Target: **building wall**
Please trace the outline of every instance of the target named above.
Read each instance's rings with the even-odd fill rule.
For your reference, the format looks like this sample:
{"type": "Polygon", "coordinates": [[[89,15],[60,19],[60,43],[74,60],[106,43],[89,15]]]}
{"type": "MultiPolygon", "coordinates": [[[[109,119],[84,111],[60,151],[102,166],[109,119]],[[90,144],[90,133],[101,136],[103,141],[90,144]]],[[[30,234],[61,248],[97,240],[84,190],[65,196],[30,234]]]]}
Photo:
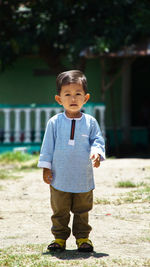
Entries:
{"type": "MultiPolygon", "coordinates": [[[[56,77],[52,72],[47,74],[48,67],[44,61],[40,58],[34,57],[24,57],[19,59],[8,69],[4,72],[0,74],[0,104],[14,105],[33,104],[31,103],[40,104],[50,104],[55,102],[54,97],[56,93],[56,85],[55,83],[56,77]]],[[[131,89],[132,93],[131,110],[132,126],[146,126],[143,123],[140,125],[139,112],[141,115],[141,110],[145,102],[144,101],[149,99],[150,95],[149,84],[149,78],[150,70],[149,66],[150,62],[149,58],[145,59],[137,59],[132,66],[132,80],[131,89]]],[[[120,76],[111,88],[113,89],[108,89],[105,96],[106,111],[105,118],[107,133],[107,140],[109,141],[109,145],[114,146],[115,143],[113,127],[112,97],[111,90],[113,90],[113,104],[117,131],[119,143],[122,143],[121,114],[121,97],[122,79],[120,76]]],[[[88,82],[88,88],[91,95],[90,102],[101,102],[101,67],[99,59],[88,59],[86,62],[85,72],[88,82]]],[[[132,129],[132,143],[137,144],[141,143],[148,144],[150,136],[148,125],[147,127],[138,129],[132,129]]],[[[64,59],[64,63],[66,67],[70,68],[67,62],[64,59]]]]}
{"type": "MultiPolygon", "coordinates": [[[[122,80],[121,77],[117,79],[117,81],[113,84],[112,89],[107,90],[105,95],[106,113],[106,127],[112,127],[113,124],[112,119],[112,103],[110,90],[113,90],[113,103],[115,118],[117,127],[120,127],[121,115],[121,84],[122,80]]],[[[87,74],[89,91],[91,94],[91,99],[89,99],[93,102],[101,102],[101,67],[100,60],[98,59],[88,59],[86,64],[86,68],[85,72],[86,76],[87,74]]]]}
{"type": "Polygon", "coordinates": [[[35,75],[35,71],[39,69],[47,69],[47,66],[42,59],[38,58],[33,58],[25,57],[19,59],[8,69],[3,73],[0,74],[0,104],[29,104],[33,103],[40,104],[44,104],[53,103],[53,98],[55,91],[55,75],[48,76],[44,76],[40,75],[40,76],[35,75]]]}
{"type": "MultiPolygon", "coordinates": [[[[47,104],[55,102],[54,97],[56,93],[56,89],[55,80],[56,78],[54,74],[44,75],[36,75],[37,72],[41,73],[41,70],[48,71],[48,67],[46,64],[41,58],[33,57],[25,57],[19,59],[8,69],[3,73],[0,74],[0,104],[17,104],[15,105],[24,104],[30,104],[34,103],[39,104],[47,104]]],[[[90,102],[101,102],[101,68],[99,59],[90,59],[86,61],[85,75],[87,76],[88,84],[88,90],[91,95],[90,102]]],[[[120,124],[120,101],[121,83],[119,79],[113,86],[114,98],[114,106],[116,117],[117,126],[121,125],[120,124]]],[[[112,118],[111,99],[109,89],[106,93],[106,126],[111,128],[112,124],[112,118]]]]}

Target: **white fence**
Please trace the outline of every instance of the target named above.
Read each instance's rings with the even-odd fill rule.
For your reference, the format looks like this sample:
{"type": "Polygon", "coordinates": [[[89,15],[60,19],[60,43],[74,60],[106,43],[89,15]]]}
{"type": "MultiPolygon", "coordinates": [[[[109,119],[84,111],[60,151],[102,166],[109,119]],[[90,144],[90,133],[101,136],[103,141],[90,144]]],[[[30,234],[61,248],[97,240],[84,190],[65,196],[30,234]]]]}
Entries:
{"type": "MultiPolygon", "coordinates": [[[[3,143],[32,143],[32,142],[37,143],[41,142],[42,138],[42,131],[44,131],[46,125],[49,118],[58,113],[63,111],[61,107],[54,104],[55,105],[45,105],[41,106],[36,105],[24,106],[10,106],[0,105],[0,142],[3,143]]],[[[98,103],[92,103],[86,104],[83,108],[83,112],[90,114],[98,119],[102,132],[105,138],[105,105],[98,103]]]]}

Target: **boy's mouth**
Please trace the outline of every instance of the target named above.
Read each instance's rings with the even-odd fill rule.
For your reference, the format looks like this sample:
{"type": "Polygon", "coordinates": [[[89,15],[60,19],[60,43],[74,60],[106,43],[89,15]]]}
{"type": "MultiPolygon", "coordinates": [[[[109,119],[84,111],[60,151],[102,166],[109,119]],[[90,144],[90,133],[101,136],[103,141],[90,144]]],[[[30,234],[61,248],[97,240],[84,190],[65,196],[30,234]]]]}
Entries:
{"type": "Polygon", "coordinates": [[[77,104],[70,104],[70,106],[77,106],[77,104]]]}

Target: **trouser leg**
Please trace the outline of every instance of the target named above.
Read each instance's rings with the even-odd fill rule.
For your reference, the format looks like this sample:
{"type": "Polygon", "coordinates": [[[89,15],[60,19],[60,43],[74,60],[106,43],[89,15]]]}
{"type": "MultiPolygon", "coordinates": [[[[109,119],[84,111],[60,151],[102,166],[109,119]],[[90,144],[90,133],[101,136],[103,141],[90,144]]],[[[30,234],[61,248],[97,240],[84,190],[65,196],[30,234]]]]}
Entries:
{"type": "Polygon", "coordinates": [[[93,191],[89,191],[91,192],[83,193],[79,193],[73,194],[72,205],[71,211],[74,213],[73,224],[73,235],[74,235],[76,239],[81,238],[88,238],[89,234],[92,229],[88,222],[89,220],[88,216],[88,212],[92,209],[93,205],[93,191]]]}
{"type": "Polygon", "coordinates": [[[66,240],[70,235],[71,230],[70,229],[68,226],[70,218],[71,200],[71,194],[69,193],[60,191],[55,189],[51,186],[50,188],[51,194],[51,205],[53,212],[53,214],[51,218],[52,220],[52,226],[51,230],[53,235],[54,235],[55,239],[57,238],[64,239],[66,240]]]}

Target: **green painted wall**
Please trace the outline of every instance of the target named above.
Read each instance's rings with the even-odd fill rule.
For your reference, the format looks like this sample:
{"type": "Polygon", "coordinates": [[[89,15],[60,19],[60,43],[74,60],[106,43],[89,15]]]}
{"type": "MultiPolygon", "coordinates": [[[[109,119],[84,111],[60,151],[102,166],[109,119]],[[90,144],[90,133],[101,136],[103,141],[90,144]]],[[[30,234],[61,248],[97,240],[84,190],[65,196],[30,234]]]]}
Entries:
{"type": "Polygon", "coordinates": [[[121,125],[121,94],[122,78],[120,77],[114,84],[112,87],[113,88],[108,89],[106,93],[106,108],[107,106],[106,113],[106,126],[108,127],[112,127],[113,123],[112,122],[113,119],[112,114],[113,116],[112,103],[111,90],[113,90],[113,104],[115,117],[115,121],[116,127],[120,127],[121,125]]]}
{"type": "Polygon", "coordinates": [[[93,102],[101,102],[101,68],[99,59],[88,59],[86,62],[85,74],[87,78],[88,84],[88,90],[91,95],[90,101],[93,102]]]}
{"type": "MultiPolygon", "coordinates": [[[[48,67],[44,61],[40,58],[34,57],[25,57],[17,60],[14,65],[4,72],[0,74],[0,104],[30,104],[34,103],[39,104],[47,104],[55,102],[54,97],[56,93],[56,89],[55,80],[56,79],[55,75],[43,76],[34,76],[35,69],[48,69],[48,67]]],[[[101,102],[101,68],[99,59],[88,59],[86,62],[85,75],[87,76],[88,84],[88,90],[91,95],[90,102],[101,102]]],[[[121,125],[120,124],[120,107],[121,103],[120,99],[121,89],[121,79],[115,83],[113,87],[114,95],[114,104],[117,126],[121,125]]],[[[106,126],[111,128],[112,124],[112,113],[111,104],[110,91],[108,90],[106,94],[106,102],[105,100],[106,108],[106,126]]]]}
{"type": "MultiPolygon", "coordinates": [[[[8,69],[4,73],[0,73],[0,104],[14,105],[33,104],[31,103],[40,104],[50,104],[55,102],[54,97],[56,93],[56,83],[55,85],[56,76],[52,74],[45,76],[39,76],[35,75],[35,69],[48,69],[48,67],[42,59],[37,57],[24,57],[19,59],[8,69]]],[[[150,70],[149,66],[150,62],[149,58],[136,60],[132,67],[132,93],[131,100],[132,108],[131,106],[132,124],[134,126],[145,126],[142,119],[142,124],[140,124],[139,114],[141,114],[141,110],[146,100],[149,99],[150,93],[149,86],[149,76],[150,70]]],[[[112,88],[107,91],[105,97],[106,112],[105,117],[105,122],[107,130],[107,140],[110,139],[109,142],[112,147],[115,143],[114,138],[114,134],[112,130],[113,125],[112,108],[112,98],[111,89],[113,92],[113,104],[116,123],[116,127],[121,127],[121,93],[122,81],[121,76],[114,84],[112,88]]],[[[88,90],[91,95],[90,102],[101,102],[101,67],[99,59],[86,59],[85,75],[87,76],[88,84],[88,90]]],[[[132,134],[133,143],[139,143],[148,144],[149,133],[147,127],[139,130],[133,129],[132,134]]],[[[65,59],[63,63],[67,69],[71,67],[65,59]]],[[[121,129],[118,129],[119,142],[121,142],[121,129]]],[[[0,129],[2,127],[3,115],[1,113],[0,124],[0,129]]]]}
{"type": "MultiPolygon", "coordinates": [[[[89,94],[90,92],[91,97],[90,101],[95,102],[101,102],[101,67],[100,60],[98,59],[88,59],[86,65],[85,75],[86,74],[88,81],[89,94]]],[[[121,84],[122,80],[120,76],[114,84],[112,88],[113,92],[113,102],[115,117],[116,122],[116,126],[119,127],[120,126],[121,116],[120,118],[121,112],[121,84]]],[[[112,110],[111,93],[109,88],[106,92],[105,98],[106,112],[105,116],[106,120],[106,127],[112,127],[112,110]]]]}
{"type": "Polygon", "coordinates": [[[4,72],[0,74],[0,104],[29,104],[33,103],[40,104],[47,104],[53,102],[53,97],[55,93],[55,75],[47,76],[34,76],[34,69],[46,69],[47,67],[43,60],[39,58],[33,58],[25,57],[17,60],[14,65],[4,72]]]}

